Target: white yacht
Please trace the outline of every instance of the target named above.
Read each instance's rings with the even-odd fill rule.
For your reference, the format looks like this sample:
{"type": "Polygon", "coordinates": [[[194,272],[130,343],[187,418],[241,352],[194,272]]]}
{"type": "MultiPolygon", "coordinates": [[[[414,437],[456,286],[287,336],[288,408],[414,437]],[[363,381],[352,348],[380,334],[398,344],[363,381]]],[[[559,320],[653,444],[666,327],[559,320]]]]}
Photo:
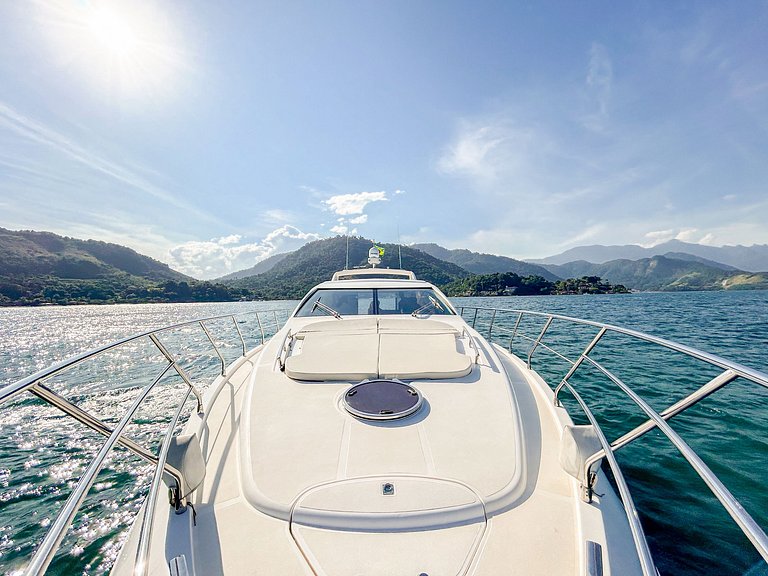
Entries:
{"type": "Polygon", "coordinates": [[[26,574],[45,574],[64,535],[111,449],[119,443],[156,466],[150,493],[111,572],[116,576],[141,575],[417,576],[482,575],[655,576],[657,572],[631,496],[613,452],[655,427],[667,436],[709,486],[764,559],[768,559],[767,536],[690,447],[665,422],[737,377],[768,387],[767,375],[694,349],[623,328],[554,315],[516,311],[494,311],[486,334],[475,329],[477,310],[457,310],[439,289],[406,271],[374,268],[342,271],[311,290],[272,338],[263,338],[264,317],[256,317],[262,336],[259,345],[248,351],[237,321],[233,324],[243,343],[242,357],[226,366],[222,356],[221,373],[202,396],[162,342],[162,330],[139,335],[69,360],[0,390],[0,401],[29,391],[109,438],[81,478],[28,565],[26,574]],[[169,362],[163,372],[141,392],[119,424],[107,425],[43,385],[50,376],[136,338],[150,338],[169,362]],[[657,412],[589,354],[607,332],[616,332],[696,358],[723,370],[716,378],[666,410],[657,412]],[[127,438],[124,429],[153,386],[171,369],[185,378],[198,404],[177,434],[184,397],[157,453],[127,438]],[[625,436],[610,442],[568,380],[587,363],[601,371],[645,411],[649,420],[625,436]],[[562,380],[550,386],[531,366],[532,355],[549,346],[545,335],[553,322],[593,329],[594,336],[562,380]],[[576,425],[557,398],[563,388],[572,391],[591,424],[576,425]],[[496,340],[524,338],[530,342],[527,357],[517,357],[496,340]],[[524,336],[520,328],[523,318],[541,319],[541,331],[524,336]]]}

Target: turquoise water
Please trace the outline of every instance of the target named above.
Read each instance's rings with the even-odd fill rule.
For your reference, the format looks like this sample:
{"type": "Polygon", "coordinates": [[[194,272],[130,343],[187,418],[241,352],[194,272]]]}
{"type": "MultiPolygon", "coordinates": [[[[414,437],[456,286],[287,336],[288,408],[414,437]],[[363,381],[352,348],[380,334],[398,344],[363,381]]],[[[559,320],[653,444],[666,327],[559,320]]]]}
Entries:
{"type": "MultiPolygon", "coordinates": [[[[760,564],[758,556],[685,463],[659,434],[651,433],[616,453],[632,489],[661,574],[744,574],[760,564]]],[[[0,572],[11,574],[21,569],[85,467],[84,462],[97,451],[104,440],[27,395],[0,414],[0,572]]],[[[454,299],[455,305],[515,308],[553,312],[626,326],[687,344],[768,372],[768,292],[665,293],[602,296],[477,298],[454,299]]],[[[0,385],[5,385],[64,358],[130,334],[199,317],[272,309],[291,310],[293,302],[255,303],[94,306],[0,309],[0,385]]],[[[741,501],[764,529],[768,528],[768,504],[763,479],[768,466],[768,393],[738,380],[671,422],[674,428],[689,442],[741,501]]],[[[136,458],[117,449],[105,467],[53,563],[50,574],[102,574],[109,571],[144,494],[152,471],[136,458]]],[[[98,365],[74,370],[51,381],[49,385],[114,425],[139,388],[151,381],[163,364],[150,342],[142,340],[116,352],[102,355],[98,365]]],[[[602,345],[593,353],[659,410],[706,382],[718,371],[634,344],[631,354],[618,355],[602,345]]],[[[611,439],[643,421],[641,414],[597,375],[586,370],[572,381],[594,410],[611,439]]],[[[162,341],[179,357],[196,383],[207,383],[216,375],[219,363],[199,330],[186,329],[162,335],[162,341]]],[[[155,446],[168,420],[153,413],[171,413],[183,388],[178,378],[167,378],[132,425],[130,435],[141,442],[155,446]]],[[[569,331],[555,322],[544,340],[573,356],[589,342],[595,331],[569,331]]],[[[240,344],[230,320],[211,323],[211,331],[229,361],[238,355],[240,344]]],[[[542,349],[534,357],[534,366],[549,382],[558,382],[568,366],[542,349]]],[[[239,326],[250,346],[260,340],[258,325],[247,315],[239,326]]],[[[506,346],[509,340],[503,329],[513,324],[514,317],[495,317],[493,337],[506,346]]],[[[522,333],[538,336],[541,320],[521,324],[522,333]]],[[[528,349],[520,337],[511,346],[521,355],[528,349]]],[[[491,317],[479,314],[476,325],[483,332],[491,317]]]]}

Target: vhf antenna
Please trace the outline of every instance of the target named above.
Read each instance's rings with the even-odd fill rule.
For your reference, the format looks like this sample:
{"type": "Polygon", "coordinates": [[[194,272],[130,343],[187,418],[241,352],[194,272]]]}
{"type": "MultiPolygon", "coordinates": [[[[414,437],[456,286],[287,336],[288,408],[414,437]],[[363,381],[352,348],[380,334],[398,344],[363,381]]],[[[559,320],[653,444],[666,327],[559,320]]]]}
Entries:
{"type": "Polygon", "coordinates": [[[399,264],[399,268],[402,269],[402,260],[401,249],[400,236],[399,227],[399,223],[398,221],[397,228],[397,238],[398,248],[399,264]]]}

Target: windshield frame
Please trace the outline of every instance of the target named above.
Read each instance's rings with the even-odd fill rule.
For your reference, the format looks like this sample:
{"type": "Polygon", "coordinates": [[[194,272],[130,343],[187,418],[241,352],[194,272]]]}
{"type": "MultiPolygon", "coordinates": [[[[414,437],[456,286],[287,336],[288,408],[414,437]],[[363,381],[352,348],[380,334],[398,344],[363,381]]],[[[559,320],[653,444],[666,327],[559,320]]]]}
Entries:
{"type": "Polygon", "coordinates": [[[370,293],[372,298],[369,312],[359,312],[353,313],[339,309],[330,302],[320,301],[338,312],[343,317],[355,317],[385,315],[407,316],[419,309],[430,296],[443,306],[443,311],[438,307],[434,307],[418,316],[456,316],[457,312],[444,295],[437,288],[430,286],[406,287],[372,287],[368,288],[327,286],[325,287],[318,287],[309,293],[300,303],[291,317],[300,318],[319,317],[323,315],[328,316],[328,312],[310,311],[318,297],[331,294],[338,295],[345,292],[370,293]],[[381,299],[388,300],[393,298],[397,306],[396,308],[386,308],[382,306],[381,299]],[[412,304],[403,303],[403,293],[412,293],[412,304]]]}

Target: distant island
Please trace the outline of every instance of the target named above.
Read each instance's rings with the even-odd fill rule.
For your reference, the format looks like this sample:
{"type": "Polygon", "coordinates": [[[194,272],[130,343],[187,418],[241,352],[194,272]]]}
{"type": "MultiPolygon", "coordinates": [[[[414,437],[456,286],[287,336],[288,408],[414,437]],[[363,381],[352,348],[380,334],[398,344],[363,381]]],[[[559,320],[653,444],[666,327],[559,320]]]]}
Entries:
{"type": "MultiPolygon", "coordinates": [[[[20,306],[132,303],[218,302],[296,299],[346,265],[348,243],[350,267],[365,267],[371,240],[360,237],[335,237],[311,242],[294,252],[276,255],[249,269],[211,281],[200,281],[172,269],[165,264],[120,245],[91,240],[81,240],[38,231],[12,231],[0,228],[0,306],[20,306]]],[[[564,264],[539,264],[465,250],[449,250],[434,244],[403,246],[385,243],[382,267],[401,267],[414,271],[418,277],[439,286],[450,296],[554,295],[565,294],[618,294],[636,290],[678,290],[768,289],[768,273],[752,273],[686,253],[671,253],[633,260],[615,260],[599,264],[577,261],[564,264]]]]}
{"type": "Polygon", "coordinates": [[[555,295],[614,294],[625,294],[631,292],[622,284],[613,285],[596,276],[586,276],[576,279],[559,280],[552,282],[540,276],[530,276],[522,277],[514,273],[492,273],[494,274],[476,275],[452,282],[441,288],[449,296],[459,297],[468,296],[506,296],[555,295]]]}

